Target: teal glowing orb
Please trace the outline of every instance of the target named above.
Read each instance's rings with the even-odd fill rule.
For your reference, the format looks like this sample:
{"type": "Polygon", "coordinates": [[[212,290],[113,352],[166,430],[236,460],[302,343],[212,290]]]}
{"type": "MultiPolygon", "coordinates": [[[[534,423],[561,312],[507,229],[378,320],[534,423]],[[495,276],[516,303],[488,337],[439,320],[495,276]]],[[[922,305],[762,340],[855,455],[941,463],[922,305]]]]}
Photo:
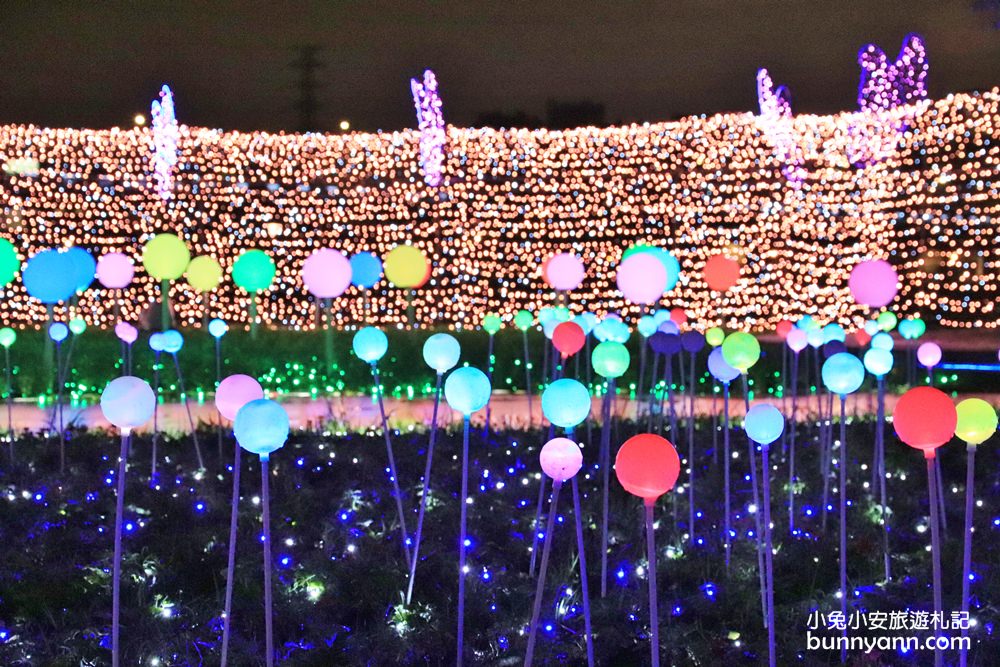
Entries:
{"type": "Polygon", "coordinates": [[[823,382],[827,389],[833,393],[842,396],[853,393],[859,389],[864,379],[865,368],[862,362],[855,356],[846,352],[842,352],[833,355],[824,362],[821,372],[823,382]]]}
{"type": "Polygon", "coordinates": [[[447,377],[444,388],[446,400],[451,408],[467,417],[486,406],[490,399],[492,388],[486,375],[478,369],[473,367],[463,367],[455,370],[447,377]]]}
{"type": "Polygon", "coordinates": [[[556,426],[567,429],[573,428],[583,422],[590,413],[591,405],[591,395],[583,384],[574,379],[564,378],[549,384],[543,392],[541,401],[543,414],[550,422],[556,426]]]}
{"type": "Polygon", "coordinates": [[[0,346],[6,348],[10,348],[16,341],[17,336],[15,330],[9,327],[0,328],[0,346]]]}
{"type": "Polygon", "coordinates": [[[640,317],[637,323],[637,329],[642,337],[647,338],[656,332],[658,326],[655,318],[650,315],[645,315],[640,317]]]}
{"type": "Polygon", "coordinates": [[[877,377],[883,377],[891,371],[894,361],[892,352],[887,349],[874,347],[865,352],[863,359],[864,365],[868,372],[877,377]]]}
{"type": "Polygon", "coordinates": [[[270,454],[283,446],[288,438],[290,425],[288,415],[283,407],[274,401],[267,399],[258,399],[247,403],[237,412],[233,427],[233,431],[239,445],[244,449],[259,456],[263,460],[267,460],[270,454]]]}
{"type": "Polygon", "coordinates": [[[461,351],[459,341],[447,333],[439,333],[433,335],[426,340],[423,347],[423,357],[428,366],[435,370],[439,374],[443,374],[458,364],[461,351]]]}
{"type": "Polygon", "coordinates": [[[576,322],[582,329],[585,335],[589,335],[597,325],[599,321],[598,317],[593,313],[588,311],[574,317],[572,321],[576,322]]]}
{"type": "Polygon", "coordinates": [[[602,320],[594,329],[594,334],[597,339],[602,342],[614,342],[623,344],[627,342],[630,336],[630,328],[620,318],[609,316],[602,320]]]}
{"type": "Polygon", "coordinates": [[[176,330],[172,329],[162,332],[162,339],[161,337],[163,351],[172,354],[176,354],[182,349],[184,342],[182,334],[176,330]]]}
{"type": "Polygon", "coordinates": [[[371,326],[360,329],[354,336],[352,342],[352,347],[356,355],[364,361],[370,364],[375,364],[384,356],[388,348],[388,341],[386,335],[379,329],[371,326]]]}
{"type": "Polygon", "coordinates": [[[162,333],[156,332],[150,335],[148,342],[150,349],[157,353],[163,352],[165,343],[162,333]]]}
{"type": "Polygon", "coordinates": [[[894,347],[894,342],[892,337],[890,334],[883,332],[879,332],[872,337],[870,343],[870,347],[874,349],[879,349],[887,351],[891,351],[894,347]]]}
{"type": "Polygon", "coordinates": [[[834,323],[829,323],[822,329],[824,338],[824,344],[833,341],[846,342],[846,332],[840,324],[834,323]]]}
{"type": "Polygon", "coordinates": [[[208,323],[208,330],[211,336],[218,339],[224,336],[229,330],[228,324],[223,319],[215,318],[208,323]]]}

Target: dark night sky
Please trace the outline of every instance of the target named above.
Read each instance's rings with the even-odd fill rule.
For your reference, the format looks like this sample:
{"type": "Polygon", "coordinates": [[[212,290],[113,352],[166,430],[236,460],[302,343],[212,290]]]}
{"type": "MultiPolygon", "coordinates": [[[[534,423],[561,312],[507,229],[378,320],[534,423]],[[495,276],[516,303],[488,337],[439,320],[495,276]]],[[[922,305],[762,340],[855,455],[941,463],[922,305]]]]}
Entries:
{"type": "Polygon", "coordinates": [[[730,0],[491,2],[235,2],[5,2],[0,20],[0,122],[32,122],[45,125],[104,127],[129,124],[134,113],[147,110],[162,81],[173,85],[181,123],[240,129],[295,128],[296,74],[288,67],[299,44],[320,44],[324,69],[319,72],[322,128],[333,129],[342,117],[362,129],[393,129],[416,124],[407,80],[429,66],[438,74],[447,122],[470,125],[481,111],[523,111],[543,117],[547,99],[592,100],[605,104],[609,121],[658,120],[687,114],[756,109],[754,74],[759,66],[769,67],[776,82],[791,86],[795,112],[825,112],[854,107],[858,73],[855,54],[863,44],[874,40],[893,57],[907,31],[925,35],[931,57],[931,96],[1000,85],[1000,31],[992,30],[987,16],[971,10],[971,0],[730,0]]]}

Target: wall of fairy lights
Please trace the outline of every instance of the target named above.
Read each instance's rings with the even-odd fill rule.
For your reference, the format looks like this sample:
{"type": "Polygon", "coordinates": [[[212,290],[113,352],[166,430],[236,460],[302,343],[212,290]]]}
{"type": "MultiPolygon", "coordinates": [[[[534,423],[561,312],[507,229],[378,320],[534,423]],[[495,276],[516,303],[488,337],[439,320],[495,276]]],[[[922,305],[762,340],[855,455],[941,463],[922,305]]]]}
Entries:
{"type": "MultiPolygon", "coordinates": [[[[795,117],[788,120],[797,163],[794,180],[787,177],[787,150],[777,148],[756,116],[748,113],[692,117],[673,122],[563,131],[448,128],[442,185],[429,188],[420,174],[417,131],[371,134],[305,135],[231,132],[180,126],[172,197],[165,199],[155,193],[152,133],[146,128],[97,130],[55,129],[24,125],[0,127],[0,155],[6,161],[36,159],[38,170],[11,170],[0,175],[4,230],[25,258],[46,247],[80,245],[97,255],[114,250],[132,253],[138,266],[134,286],[117,294],[94,285],[72,308],[92,324],[110,325],[116,316],[135,321],[157,296],[157,286],[138,263],[142,243],[157,231],[183,234],[195,255],[213,254],[227,269],[242,250],[260,247],[275,256],[279,273],[273,288],[259,297],[259,315],[265,325],[298,329],[316,326],[316,306],[303,288],[299,274],[303,260],[320,246],[381,254],[402,242],[419,244],[433,260],[432,279],[413,296],[417,321],[427,325],[476,326],[487,310],[506,314],[555,302],[538,272],[543,259],[557,251],[578,252],[589,266],[585,284],[568,296],[574,310],[638,312],[615,289],[614,268],[625,248],[640,241],[668,247],[682,263],[683,277],[662,305],[684,307],[700,325],[758,329],[804,313],[856,326],[866,313],[849,303],[847,279],[850,268],[865,257],[887,257],[898,267],[903,283],[894,309],[949,327],[998,327],[997,280],[1000,247],[1000,89],[980,94],[963,94],[886,112],[795,117]],[[706,258],[720,251],[742,259],[743,275],[733,292],[710,293],[700,273],[706,258]],[[858,127],[876,128],[892,127],[892,150],[862,167],[851,163],[851,143],[858,127]]],[[[353,287],[332,305],[339,326],[374,323],[391,326],[406,321],[406,293],[381,282],[365,298],[353,287]]],[[[229,275],[215,292],[201,296],[180,279],[170,293],[182,325],[200,324],[206,314],[246,323],[249,297],[236,288],[229,275]]],[[[15,279],[0,298],[0,321],[15,326],[40,326],[48,316],[15,279]]]]}

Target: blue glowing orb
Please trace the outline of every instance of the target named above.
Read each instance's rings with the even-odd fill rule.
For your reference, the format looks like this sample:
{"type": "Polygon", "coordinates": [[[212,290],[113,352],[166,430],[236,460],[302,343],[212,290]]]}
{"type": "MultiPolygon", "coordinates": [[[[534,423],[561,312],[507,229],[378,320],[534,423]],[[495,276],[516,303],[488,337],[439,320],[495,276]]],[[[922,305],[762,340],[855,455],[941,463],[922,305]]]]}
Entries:
{"type": "Polygon", "coordinates": [[[383,266],[381,260],[375,255],[369,252],[360,252],[350,258],[350,262],[352,277],[352,283],[356,286],[366,289],[373,287],[381,279],[383,271],[383,266]]]}
{"type": "Polygon", "coordinates": [[[152,418],[155,406],[156,398],[149,384],[140,378],[129,376],[122,376],[111,381],[102,393],[100,401],[101,409],[104,416],[110,423],[124,431],[128,431],[144,424],[152,418]]]}
{"type": "Polygon", "coordinates": [[[744,427],[747,434],[750,439],[762,445],[769,445],[781,436],[784,426],[784,418],[780,411],[771,404],[759,403],[752,406],[745,416],[744,427]]]}
{"type": "Polygon", "coordinates": [[[26,262],[22,274],[22,281],[28,294],[32,297],[45,304],[52,304],[70,299],[75,293],[77,289],[77,274],[71,257],[67,257],[67,253],[62,253],[51,249],[42,251],[32,257],[26,262]]]}
{"type": "Polygon", "coordinates": [[[59,322],[54,322],[48,326],[48,335],[50,339],[57,343],[60,343],[68,337],[69,333],[69,329],[66,324],[59,322]]]}
{"type": "Polygon", "coordinates": [[[708,366],[710,374],[718,381],[724,384],[728,384],[740,376],[740,371],[726,363],[720,346],[710,352],[708,359],[708,366]]]}

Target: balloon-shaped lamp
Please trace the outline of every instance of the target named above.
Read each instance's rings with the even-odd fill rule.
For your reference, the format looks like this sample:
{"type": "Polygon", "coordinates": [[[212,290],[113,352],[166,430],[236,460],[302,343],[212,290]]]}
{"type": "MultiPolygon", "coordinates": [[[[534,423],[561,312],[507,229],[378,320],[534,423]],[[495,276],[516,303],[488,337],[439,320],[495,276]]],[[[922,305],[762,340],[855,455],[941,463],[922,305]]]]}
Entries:
{"type": "Polygon", "coordinates": [[[541,401],[543,414],[555,426],[565,429],[570,430],[584,421],[590,413],[591,405],[591,397],[589,392],[583,384],[576,380],[567,378],[563,378],[549,384],[543,392],[541,401]]]}
{"type": "Polygon", "coordinates": [[[112,664],[118,666],[120,659],[119,626],[120,612],[120,583],[122,552],[122,522],[124,510],[125,477],[127,469],[127,459],[129,440],[132,430],[148,422],[153,413],[155,405],[155,395],[147,382],[132,376],[122,376],[111,381],[101,394],[101,409],[105,418],[121,431],[121,440],[118,465],[113,567],[113,582],[112,664]]]}
{"type": "Polygon", "coordinates": [[[540,462],[543,472],[553,479],[552,496],[550,503],[541,561],[536,587],[525,660],[526,665],[532,664],[544,591],[547,568],[555,525],[557,506],[560,491],[564,482],[571,480],[574,504],[574,513],[576,521],[578,552],[580,561],[581,591],[583,600],[588,664],[593,664],[593,653],[588,584],[578,488],[575,477],[583,465],[582,453],[578,444],[567,438],[554,438],[543,446],[540,453],[540,462]]]}
{"type": "Polygon", "coordinates": [[[659,624],[657,600],[656,569],[657,564],[654,533],[653,508],[656,499],[673,488],[679,475],[680,461],[677,452],[671,443],[660,436],[652,434],[639,434],[627,440],[620,448],[615,460],[615,471],[617,478],[626,491],[641,498],[644,503],[647,550],[649,599],[651,626],[651,645],[652,665],[659,666],[659,624]]]}
{"type": "Polygon", "coordinates": [[[460,516],[458,600],[457,663],[463,664],[464,635],[465,579],[468,489],[468,460],[470,421],[471,415],[485,407],[490,399],[492,389],[486,375],[481,371],[472,367],[463,367],[455,370],[448,377],[445,383],[445,397],[451,408],[463,415],[462,477],[461,481],[460,516]]]}
{"type": "Polygon", "coordinates": [[[268,399],[258,399],[247,403],[237,412],[234,422],[234,434],[240,446],[248,451],[259,456],[261,471],[261,505],[263,530],[262,543],[263,550],[266,665],[273,667],[274,657],[272,610],[272,588],[271,584],[272,566],[270,518],[269,465],[270,455],[284,446],[289,434],[289,416],[281,405],[268,399]]]}

